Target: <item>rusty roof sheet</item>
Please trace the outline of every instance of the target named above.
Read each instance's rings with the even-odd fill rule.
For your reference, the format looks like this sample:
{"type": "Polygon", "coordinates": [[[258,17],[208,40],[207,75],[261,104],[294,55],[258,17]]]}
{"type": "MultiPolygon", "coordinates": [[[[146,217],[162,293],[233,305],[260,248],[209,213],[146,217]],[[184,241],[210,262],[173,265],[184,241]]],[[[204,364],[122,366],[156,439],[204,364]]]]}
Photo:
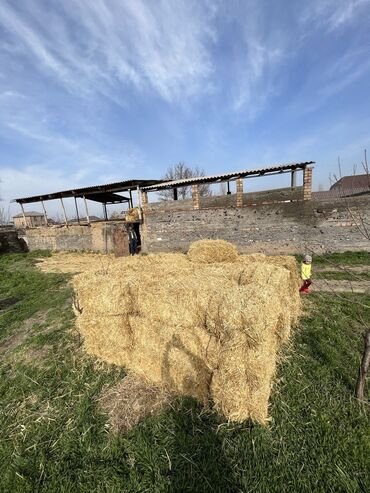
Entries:
{"type": "Polygon", "coordinates": [[[188,178],[165,182],[163,181],[160,183],[142,187],[142,190],[147,191],[153,191],[168,188],[180,187],[198,183],[205,183],[223,181],[231,181],[240,177],[255,176],[259,176],[271,174],[276,174],[297,169],[303,169],[307,166],[316,163],[313,161],[307,161],[307,162],[283,164],[264,168],[244,170],[215,175],[195,177],[188,178]]]}
{"type": "Polygon", "coordinates": [[[85,196],[88,200],[90,195],[96,200],[98,194],[105,194],[109,193],[126,191],[135,189],[144,185],[151,185],[163,182],[163,180],[125,180],[127,181],[116,182],[108,184],[91,186],[89,187],[78,188],[46,194],[27,197],[14,199],[12,202],[23,203],[30,203],[51,200],[60,198],[77,197],[81,197],[85,196]]]}

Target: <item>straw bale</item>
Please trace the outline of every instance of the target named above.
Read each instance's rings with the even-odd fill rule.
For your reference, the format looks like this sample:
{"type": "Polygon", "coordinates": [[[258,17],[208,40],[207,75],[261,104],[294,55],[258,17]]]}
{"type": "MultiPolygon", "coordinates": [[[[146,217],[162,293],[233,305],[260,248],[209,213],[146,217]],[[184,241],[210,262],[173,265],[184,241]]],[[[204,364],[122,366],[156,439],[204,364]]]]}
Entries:
{"type": "Polygon", "coordinates": [[[199,263],[233,262],[235,262],[238,258],[238,252],[235,246],[228,242],[223,240],[200,240],[191,244],[188,253],[189,260],[199,263]]]}
{"type": "Polygon", "coordinates": [[[140,217],[139,213],[139,209],[136,207],[134,208],[130,208],[125,215],[125,220],[128,222],[135,222],[139,221],[140,217]]]}
{"type": "MultiPolygon", "coordinates": [[[[237,257],[229,255],[234,261],[210,263],[198,263],[181,254],[164,254],[125,258],[113,263],[108,270],[88,270],[72,279],[81,311],[76,323],[83,337],[86,350],[101,359],[128,368],[138,376],[167,391],[193,396],[205,403],[210,402],[230,420],[240,421],[250,418],[264,424],[268,418],[268,402],[281,344],[288,339],[292,324],[296,322],[300,306],[300,299],[295,279],[297,266],[286,257],[280,259],[237,257]]],[[[207,258],[203,253],[200,258],[207,258]]]]}

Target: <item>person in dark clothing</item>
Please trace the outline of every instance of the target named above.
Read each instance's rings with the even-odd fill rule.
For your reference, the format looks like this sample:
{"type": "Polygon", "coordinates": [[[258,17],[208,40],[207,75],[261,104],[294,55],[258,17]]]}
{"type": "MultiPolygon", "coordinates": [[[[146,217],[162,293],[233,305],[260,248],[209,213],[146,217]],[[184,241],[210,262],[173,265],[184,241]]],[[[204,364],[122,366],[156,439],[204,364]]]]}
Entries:
{"type": "Polygon", "coordinates": [[[129,245],[129,251],[130,255],[134,255],[137,254],[138,246],[138,241],[136,233],[132,225],[130,225],[128,229],[129,245]]]}

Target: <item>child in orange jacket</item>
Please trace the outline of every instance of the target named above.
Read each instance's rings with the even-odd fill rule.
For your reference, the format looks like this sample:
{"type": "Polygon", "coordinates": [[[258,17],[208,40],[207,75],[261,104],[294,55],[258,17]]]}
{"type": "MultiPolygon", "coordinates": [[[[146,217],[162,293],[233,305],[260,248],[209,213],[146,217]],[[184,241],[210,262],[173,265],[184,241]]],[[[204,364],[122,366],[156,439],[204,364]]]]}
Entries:
{"type": "Polygon", "coordinates": [[[312,283],[311,279],[312,265],[312,257],[309,255],[305,255],[302,263],[301,264],[301,277],[303,281],[303,283],[300,289],[300,292],[305,294],[310,293],[309,288],[312,283]]]}

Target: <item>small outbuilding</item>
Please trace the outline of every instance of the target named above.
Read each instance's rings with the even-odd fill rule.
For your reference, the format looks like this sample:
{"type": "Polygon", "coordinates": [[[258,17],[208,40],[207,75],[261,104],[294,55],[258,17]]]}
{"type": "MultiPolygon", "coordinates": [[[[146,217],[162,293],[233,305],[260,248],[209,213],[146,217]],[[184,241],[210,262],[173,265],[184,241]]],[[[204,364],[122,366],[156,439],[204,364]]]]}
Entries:
{"type": "Polygon", "coordinates": [[[44,214],[39,212],[33,211],[29,211],[27,212],[18,214],[13,216],[14,224],[16,228],[23,228],[27,227],[32,228],[46,225],[45,224],[45,218],[44,214]]]}

